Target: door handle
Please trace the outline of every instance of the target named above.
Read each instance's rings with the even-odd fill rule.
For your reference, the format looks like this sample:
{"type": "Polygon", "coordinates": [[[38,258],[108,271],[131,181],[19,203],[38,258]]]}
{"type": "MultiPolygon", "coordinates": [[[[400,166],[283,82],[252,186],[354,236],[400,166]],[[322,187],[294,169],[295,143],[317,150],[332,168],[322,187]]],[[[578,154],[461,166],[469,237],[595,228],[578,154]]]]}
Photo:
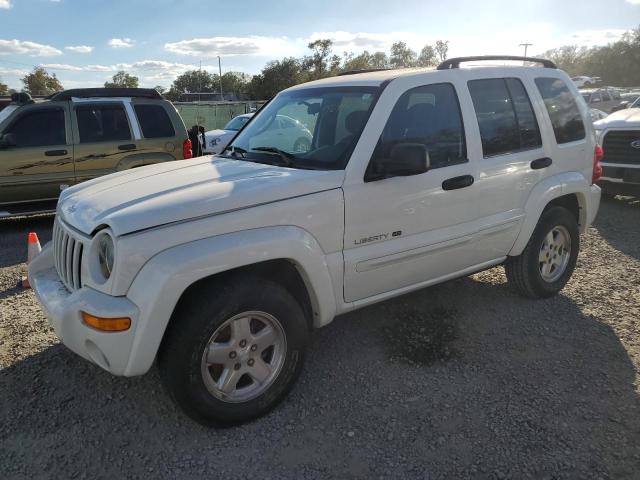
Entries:
{"type": "Polygon", "coordinates": [[[118,148],[120,150],[134,150],[136,149],[136,145],[134,144],[122,144],[124,145],[119,145],[118,148]]]}
{"type": "Polygon", "coordinates": [[[471,186],[474,182],[474,177],[470,175],[464,175],[462,176],[454,177],[446,180],[442,182],[442,189],[447,191],[452,190],[464,188],[471,186]]]}
{"type": "Polygon", "coordinates": [[[544,157],[532,161],[530,165],[530,168],[534,170],[546,168],[552,164],[552,159],[548,157],[544,157]]]}
{"type": "Polygon", "coordinates": [[[68,154],[67,150],[62,149],[60,150],[53,150],[45,151],[45,156],[63,156],[68,154]]]}

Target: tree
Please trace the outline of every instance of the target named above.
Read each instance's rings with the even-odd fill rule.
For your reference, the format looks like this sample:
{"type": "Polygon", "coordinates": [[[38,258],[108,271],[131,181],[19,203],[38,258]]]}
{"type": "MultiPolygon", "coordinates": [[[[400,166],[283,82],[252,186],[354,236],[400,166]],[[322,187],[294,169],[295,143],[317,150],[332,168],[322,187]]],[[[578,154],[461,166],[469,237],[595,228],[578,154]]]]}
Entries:
{"type": "Polygon", "coordinates": [[[405,42],[398,41],[394,43],[391,47],[390,64],[392,68],[404,68],[416,66],[415,65],[417,58],[416,52],[410,49],[405,42]]]}
{"type": "Polygon", "coordinates": [[[340,63],[340,57],[336,56],[331,57],[331,49],[333,42],[329,39],[319,39],[308,44],[308,48],[313,51],[311,55],[303,57],[301,64],[303,70],[307,71],[307,80],[319,79],[328,76],[330,70],[337,70],[340,63]]]}
{"type": "Polygon", "coordinates": [[[571,76],[583,75],[600,77],[603,84],[619,86],[636,86],[640,84],[640,28],[625,33],[619,40],[608,45],[588,48],[571,45],[558,48],[545,52],[542,56],[551,60],[571,76]]]}
{"type": "Polygon", "coordinates": [[[344,57],[343,70],[348,71],[363,70],[381,68],[388,68],[389,64],[389,60],[387,56],[384,52],[376,52],[372,54],[365,50],[364,52],[359,55],[355,56],[351,53],[345,52],[344,57]]]}
{"type": "Polygon", "coordinates": [[[24,85],[24,90],[31,95],[49,95],[56,92],[64,90],[63,86],[57,78],[55,74],[49,75],[45,69],[41,67],[35,67],[33,71],[21,79],[24,85]]]}
{"type": "MultiPolygon", "coordinates": [[[[224,93],[230,93],[239,98],[243,95],[247,93],[249,83],[251,80],[251,76],[245,73],[239,72],[227,72],[222,75],[222,87],[224,93]]],[[[217,85],[214,91],[219,92],[219,76],[214,74],[214,85],[217,85]]]]}
{"type": "Polygon", "coordinates": [[[449,41],[447,41],[437,40],[434,48],[437,55],[439,61],[442,62],[446,60],[447,58],[449,41]]]}
{"type": "Polygon", "coordinates": [[[165,87],[158,85],[153,88],[161,95],[163,94],[168,90],[165,87]]]}
{"type": "Polygon", "coordinates": [[[119,70],[112,78],[112,82],[105,82],[104,87],[107,88],[116,88],[120,87],[127,88],[138,88],[138,77],[133,76],[122,70],[119,70]]]}
{"type": "Polygon", "coordinates": [[[9,94],[9,90],[8,86],[0,81],[0,95],[1,95],[5,96],[9,94]]]}
{"type": "Polygon", "coordinates": [[[215,81],[217,77],[209,73],[205,70],[192,70],[179,75],[174,81],[169,91],[178,94],[185,93],[212,92],[217,85],[215,81]]]}
{"type": "Polygon", "coordinates": [[[260,74],[254,76],[248,85],[248,91],[252,99],[262,100],[269,99],[279,91],[301,82],[302,72],[301,62],[297,59],[290,56],[279,61],[278,60],[269,62],[262,70],[260,74]]]}
{"type": "Polygon", "coordinates": [[[429,45],[425,45],[421,51],[416,62],[417,66],[424,67],[432,66],[436,64],[436,53],[433,47],[429,45]]]}

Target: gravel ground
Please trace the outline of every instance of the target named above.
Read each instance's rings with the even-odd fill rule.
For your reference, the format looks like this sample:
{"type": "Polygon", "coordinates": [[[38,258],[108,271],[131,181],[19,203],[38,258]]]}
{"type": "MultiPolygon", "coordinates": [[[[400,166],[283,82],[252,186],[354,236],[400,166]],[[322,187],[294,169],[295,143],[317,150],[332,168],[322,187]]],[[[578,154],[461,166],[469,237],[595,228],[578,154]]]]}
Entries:
{"type": "Polygon", "coordinates": [[[31,293],[16,287],[26,253],[26,232],[35,229],[43,242],[49,239],[52,218],[0,221],[0,478],[239,478],[421,478],[640,478],[640,410],[638,373],[640,364],[640,201],[620,198],[604,201],[595,225],[583,239],[583,248],[573,280],[561,294],[544,302],[521,299],[507,288],[502,267],[398,298],[342,317],[315,334],[302,378],[288,399],[273,414],[245,426],[212,431],[195,424],[177,410],[162,389],[155,369],[142,378],[117,378],[82,360],[57,342],[31,293]]]}

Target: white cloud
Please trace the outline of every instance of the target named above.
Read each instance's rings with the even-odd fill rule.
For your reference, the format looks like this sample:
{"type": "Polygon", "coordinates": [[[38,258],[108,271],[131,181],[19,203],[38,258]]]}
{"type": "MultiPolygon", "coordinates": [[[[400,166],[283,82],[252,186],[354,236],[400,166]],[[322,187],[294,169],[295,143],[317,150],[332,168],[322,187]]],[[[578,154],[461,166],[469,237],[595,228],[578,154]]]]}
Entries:
{"type": "Polygon", "coordinates": [[[25,75],[29,73],[29,71],[24,69],[19,69],[0,67],[0,75],[4,75],[21,76],[25,75]]]}
{"type": "Polygon", "coordinates": [[[65,49],[66,50],[77,53],[90,53],[94,50],[94,46],[79,45],[77,46],[68,46],[64,47],[65,49]]]}
{"type": "Polygon", "coordinates": [[[133,47],[135,42],[129,38],[113,38],[108,41],[108,45],[112,47],[113,48],[128,48],[133,47]]]}
{"type": "MultiPolygon", "coordinates": [[[[627,30],[623,29],[604,29],[600,30],[587,30],[577,31],[560,38],[561,45],[594,46],[604,45],[618,41],[627,30]]],[[[640,4],[640,0],[636,1],[640,4]]]]}
{"type": "Polygon", "coordinates": [[[13,54],[18,55],[41,56],[50,56],[61,55],[62,51],[51,46],[29,41],[11,40],[4,40],[0,39],[0,55],[8,55],[13,54]]]}
{"type": "Polygon", "coordinates": [[[220,37],[198,38],[171,43],[166,43],[164,47],[167,51],[177,54],[185,55],[204,58],[210,58],[218,56],[255,55],[271,55],[276,57],[288,54],[291,50],[292,45],[286,38],[258,36],[248,36],[244,37],[220,37]]]}
{"type": "Polygon", "coordinates": [[[48,63],[50,64],[45,64],[39,65],[45,69],[54,70],[74,71],[81,72],[79,71],[84,71],[86,70],[82,67],[66,64],[52,63],[48,63]]]}
{"type": "Polygon", "coordinates": [[[12,7],[11,1],[9,0],[0,0],[0,9],[8,9],[12,7]]]}
{"type": "Polygon", "coordinates": [[[625,0],[629,3],[633,5],[640,5],[640,0],[625,0]]]}

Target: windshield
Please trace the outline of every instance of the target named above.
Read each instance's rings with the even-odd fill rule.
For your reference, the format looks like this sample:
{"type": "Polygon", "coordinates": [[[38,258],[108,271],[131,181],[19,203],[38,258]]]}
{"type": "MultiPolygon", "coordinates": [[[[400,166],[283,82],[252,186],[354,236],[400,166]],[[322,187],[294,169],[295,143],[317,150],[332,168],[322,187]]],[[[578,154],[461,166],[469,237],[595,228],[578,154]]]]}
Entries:
{"type": "Polygon", "coordinates": [[[271,163],[295,168],[332,169],[343,169],[368,119],[379,92],[379,87],[327,87],[296,90],[279,94],[252,118],[251,122],[223,152],[229,156],[262,163],[271,163]]]}
{"type": "Polygon", "coordinates": [[[8,105],[8,106],[1,110],[0,113],[0,123],[6,119],[9,115],[19,107],[18,105],[8,105]]]}
{"type": "MultiPolygon", "coordinates": [[[[640,97],[639,97],[631,104],[630,108],[640,108],[640,97]]],[[[1,116],[1,112],[0,114],[1,116]]]]}
{"type": "Polygon", "coordinates": [[[244,116],[239,116],[234,118],[227,123],[224,128],[226,130],[238,131],[239,130],[249,121],[250,117],[244,116]]]}

